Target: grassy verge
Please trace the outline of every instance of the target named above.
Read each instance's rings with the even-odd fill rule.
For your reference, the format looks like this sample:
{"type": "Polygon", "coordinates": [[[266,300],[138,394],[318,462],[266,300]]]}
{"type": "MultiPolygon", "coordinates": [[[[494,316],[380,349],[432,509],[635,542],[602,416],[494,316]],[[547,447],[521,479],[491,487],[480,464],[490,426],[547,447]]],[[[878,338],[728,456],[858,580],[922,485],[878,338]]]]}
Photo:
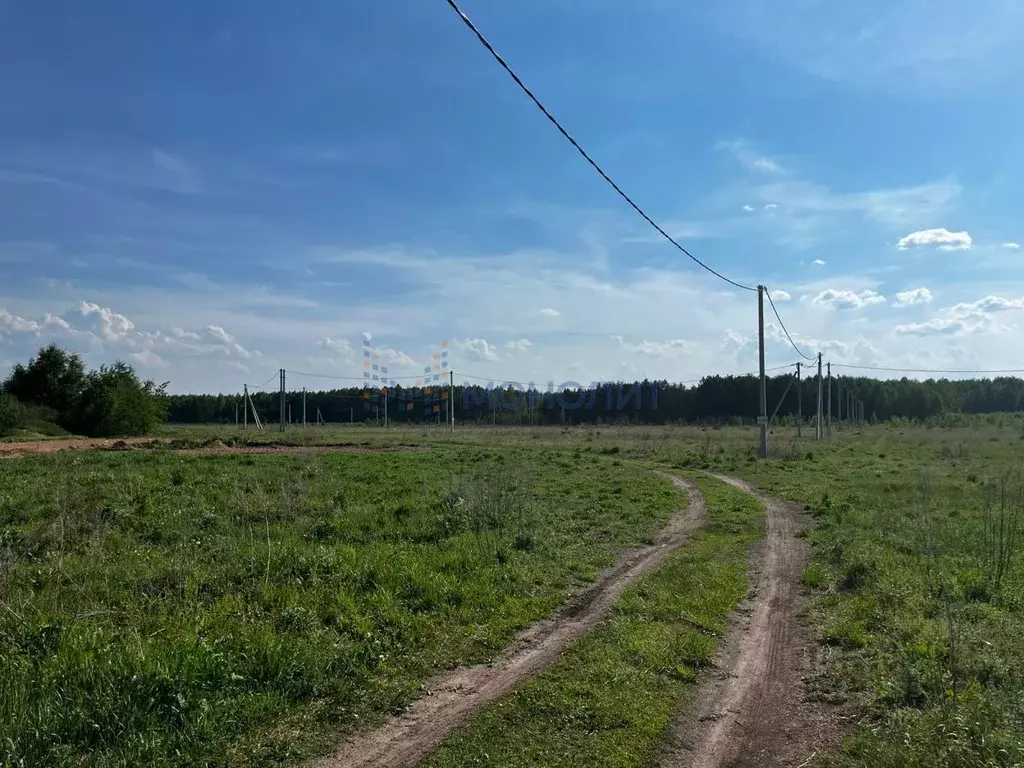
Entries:
{"type": "Polygon", "coordinates": [[[1020,440],[1017,431],[948,431],[890,427],[844,435],[833,447],[805,447],[790,461],[753,462],[745,453],[726,450],[712,460],[740,472],[766,491],[805,503],[813,516],[814,557],[803,579],[813,592],[820,639],[826,648],[826,675],[816,683],[819,695],[852,705],[864,717],[833,760],[839,766],[1012,766],[1024,764],[1024,566],[1024,489],[1019,478],[1020,440]],[[1010,534],[1016,517],[1018,534],[1015,542],[1010,534]]]}
{"type": "Polygon", "coordinates": [[[683,695],[714,655],[716,635],[722,632],[727,615],[743,598],[747,589],[747,560],[751,544],[762,535],[762,512],[758,503],[747,495],[711,480],[697,479],[708,503],[709,522],[665,564],[623,595],[599,630],[574,642],[553,667],[480,714],[470,726],[449,738],[426,764],[430,768],[478,765],[497,766],[639,766],[650,761],[683,695]]]}
{"type": "Polygon", "coordinates": [[[578,582],[591,579],[619,548],[641,544],[679,507],[679,494],[669,483],[611,460],[544,449],[449,449],[428,453],[187,456],[160,451],[43,455],[0,463],[0,766],[261,765],[296,762],[338,734],[404,707],[435,668],[484,661],[509,642],[515,631],[551,611],[578,582]]]}

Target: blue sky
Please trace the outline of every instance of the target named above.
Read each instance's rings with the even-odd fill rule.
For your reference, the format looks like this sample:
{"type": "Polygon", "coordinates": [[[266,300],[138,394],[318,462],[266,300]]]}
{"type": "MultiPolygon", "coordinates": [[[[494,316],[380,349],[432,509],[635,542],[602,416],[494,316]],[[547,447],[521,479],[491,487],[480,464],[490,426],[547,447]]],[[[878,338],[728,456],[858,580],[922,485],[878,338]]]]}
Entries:
{"type": "MultiPolygon", "coordinates": [[[[0,373],[51,339],[81,352],[91,364],[122,358],[178,391],[232,391],[275,375],[276,369],[361,377],[361,337],[367,332],[394,375],[414,375],[446,339],[456,372],[520,381],[590,381],[644,376],[682,380],[756,368],[755,299],[703,274],[624,205],[524,98],[442,0],[400,0],[391,4],[225,2],[172,4],[11,2],[0,6],[0,373]]],[[[464,9],[562,121],[630,194],[699,257],[739,281],[770,284],[794,338],[834,362],[885,366],[976,368],[1024,367],[1017,339],[1024,314],[1023,223],[1024,103],[1015,95],[1024,67],[1024,6],[1014,2],[860,2],[726,0],[697,7],[665,0],[465,2],[464,9]]],[[[767,355],[772,366],[796,359],[771,322],[767,355]]],[[[324,384],[293,376],[293,386],[324,384]]]]}

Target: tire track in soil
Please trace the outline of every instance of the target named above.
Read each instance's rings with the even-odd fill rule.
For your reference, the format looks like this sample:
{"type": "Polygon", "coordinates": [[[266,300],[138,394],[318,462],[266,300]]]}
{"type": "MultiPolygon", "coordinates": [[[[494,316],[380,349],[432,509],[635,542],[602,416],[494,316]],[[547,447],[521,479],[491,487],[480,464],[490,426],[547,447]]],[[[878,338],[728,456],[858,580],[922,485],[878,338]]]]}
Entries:
{"type": "Polygon", "coordinates": [[[756,497],[765,507],[766,535],[752,554],[752,592],[737,611],[736,625],[718,654],[708,678],[700,685],[687,711],[679,719],[657,764],[660,768],[715,768],[739,766],[806,766],[822,749],[839,741],[838,723],[821,705],[807,700],[804,681],[813,668],[817,645],[801,618],[807,603],[801,591],[802,573],[810,555],[810,543],[796,535],[805,525],[804,513],[796,506],[759,493],[742,480],[712,473],[706,474],[756,497]]]}
{"type": "Polygon", "coordinates": [[[688,507],[676,513],[651,545],[627,552],[619,561],[550,618],[539,621],[520,634],[513,645],[491,664],[460,668],[444,673],[427,684],[428,695],[415,700],[404,713],[390,719],[378,728],[351,736],[337,746],[333,754],[312,763],[312,768],[390,768],[413,765],[428,755],[450,732],[467,723],[478,710],[509,692],[554,662],[571,640],[594,629],[618,597],[644,574],[662,564],[706,519],[704,500],[696,486],[677,477],[658,473],[688,493],[688,507]]]}

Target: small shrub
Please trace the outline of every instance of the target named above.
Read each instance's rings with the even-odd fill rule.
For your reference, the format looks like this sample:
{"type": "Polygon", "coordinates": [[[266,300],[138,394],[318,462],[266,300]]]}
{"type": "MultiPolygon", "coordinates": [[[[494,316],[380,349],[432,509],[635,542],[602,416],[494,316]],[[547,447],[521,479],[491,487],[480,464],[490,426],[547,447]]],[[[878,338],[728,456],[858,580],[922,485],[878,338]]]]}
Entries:
{"type": "Polygon", "coordinates": [[[861,561],[857,561],[848,566],[840,583],[840,588],[844,590],[856,590],[875,583],[877,576],[877,569],[874,564],[861,561]]]}
{"type": "Polygon", "coordinates": [[[25,408],[17,399],[10,395],[0,393],[0,436],[6,436],[10,434],[17,428],[21,426],[25,418],[25,408]]]}

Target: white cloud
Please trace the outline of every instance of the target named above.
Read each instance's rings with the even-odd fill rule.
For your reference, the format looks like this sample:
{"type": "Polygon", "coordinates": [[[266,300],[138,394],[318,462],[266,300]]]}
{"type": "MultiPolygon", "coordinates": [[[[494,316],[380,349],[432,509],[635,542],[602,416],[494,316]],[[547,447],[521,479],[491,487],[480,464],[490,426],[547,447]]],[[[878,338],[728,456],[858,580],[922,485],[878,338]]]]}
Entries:
{"type": "Polygon", "coordinates": [[[185,330],[174,325],[164,330],[142,330],[125,315],[97,303],[81,301],[72,309],[59,316],[46,312],[39,321],[16,316],[4,309],[0,309],[0,336],[6,331],[31,331],[48,341],[57,341],[75,351],[97,357],[99,362],[109,362],[113,359],[124,359],[147,368],[169,366],[168,355],[174,355],[179,362],[183,357],[212,356],[246,359],[259,354],[243,347],[220,325],[210,325],[200,331],[185,330]]]}
{"type": "Polygon", "coordinates": [[[505,343],[505,348],[513,352],[518,352],[523,353],[528,351],[533,346],[532,342],[524,338],[525,339],[511,340],[505,343]]]}
{"type": "Polygon", "coordinates": [[[4,308],[0,308],[0,334],[7,332],[37,332],[40,328],[39,323],[13,314],[4,308]]]}
{"type": "Polygon", "coordinates": [[[868,306],[885,302],[885,297],[877,292],[865,289],[859,293],[853,291],[832,289],[825,289],[812,300],[812,305],[841,309],[858,309],[868,306]]]}
{"type": "Polygon", "coordinates": [[[127,356],[134,362],[144,367],[163,367],[167,366],[167,362],[152,350],[145,349],[138,352],[131,353],[127,356]]]}
{"type": "Polygon", "coordinates": [[[352,351],[351,345],[347,339],[333,339],[330,337],[325,337],[319,341],[319,346],[324,349],[334,354],[343,358],[349,357],[352,351]]]}
{"type": "Polygon", "coordinates": [[[933,295],[929,289],[924,287],[913,289],[896,293],[896,301],[893,306],[900,307],[905,307],[914,305],[930,303],[933,299],[933,295]]]}
{"type": "Polygon", "coordinates": [[[745,141],[730,141],[718,143],[715,148],[728,150],[747,169],[763,173],[778,174],[787,173],[784,168],[772,159],[758,154],[751,149],[745,141]]]}
{"type": "Polygon", "coordinates": [[[225,331],[221,326],[211,325],[206,327],[206,332],[209,337],[219,342],[227,344],[234,341],[233,337],[225,331]]]}
{"type": "Polygon", "coordinates": [[[488,343],[485,339],[479,338],[473,338],[471,339],[453,340],[453,344],[466,355],[469,359],[494,362],[500,359],[496,347],[488,343]]]}
{"type": "Polygon", "coordinates": [[[753,212],[754,210],[753,206],[749,205],[750,204],[746,204],[743,206],[743,210],[747,212],[753,212]]]}
{"type": "Polygon", "coordinates": [[[92,330],[105,341],[117,341],[125,338],[135,329],[135,325],[126,317],[106,307],[102,307],[96,304],[82,301],[79,305],[78,312],[84,317],[95,316],[96,325],[92,330]]]}
{"type": "Polygon", "coordinates": [[[776,203],[767,203],[764,207],[765,210],[773,210],[779,207],[776,203]]]}
{"type": "Polygon", "coordinates": [[[561,315],[561,313],[559,310],[551,308],[544,308],[535,313],[543,317],[557,317],[561,315]]]}
{"type": "Polygon", "coordinates": [[[964,303],[959,303],[945,311],[955,316],[969,316],[979,313],[991,313],[1024,309],[1024,297],[1011,299],[990,295],[974,302],[964,303]]]}
{"type": "Polygon", "coordinates": [[[987,329],[984,323],[973,323],[961,318],[943,317],[945,318],[935,318],[927,322],[898,325],[893,329],[893,333],[898,336],[964,335],[974,333],[982,333],[987,329]]]}
{"type": "Polygon", "coordinates": [[[1001,245],[1002,248],[1007,249],[1011,249],[1016,250],[1021,248],[1020,244],[1016,242],[1006,242],[1001,245]]]}
{"type": "Polygon", "coordinates": [[[827,263],[824,260],[820,259],[815,259],[811,262],[814,265],[819,266],[823,266],[827,263]]]}
{"type": "Polygon", "coordinates": [[[777,289],[769,293],[774,301],[779,302],[790,301],[792,297],[790,293],[784,290],[777,289]]]}
{"type": "Polygon", "coordinates": [[[686,340],[680,339],[672,339],[665,341],[657,341],[643,340],[634,347],[635,353],[659,357],[674,357],[692,350],[694,346],[686,340]]]}
{"type": "Polygon", "coordinates": [[[943,309],[933,318],[927,322],[899,325],[894,328],[893,333],[898,336],[905,335],[921,336],[938,335],[961,335],[1004,332],[1012,329],[996,322],[992,315],[1003,312],[1024,310],[1024,297],[1009,299],[991,295],[972,302],[963,302],[943,309]]]}
{"type": "Polygon", "coordinates": [[[381,360],[391,365],[395,365],[411,367],[417,367],[419,365],[413,357],[400,350],[389,348],[374,349],[375,352],[379,354],[381,360]]]}
{"type": "Polygon", "coordinates": [[[914,232],[905,236],[898,241],[897,246],[901,251],[912,247],[937,246],[942,250],[951,251],[968,249],[972,247],[973,241],[968,231],[952,232],[944,228],[937,228],[914,232]]]}

